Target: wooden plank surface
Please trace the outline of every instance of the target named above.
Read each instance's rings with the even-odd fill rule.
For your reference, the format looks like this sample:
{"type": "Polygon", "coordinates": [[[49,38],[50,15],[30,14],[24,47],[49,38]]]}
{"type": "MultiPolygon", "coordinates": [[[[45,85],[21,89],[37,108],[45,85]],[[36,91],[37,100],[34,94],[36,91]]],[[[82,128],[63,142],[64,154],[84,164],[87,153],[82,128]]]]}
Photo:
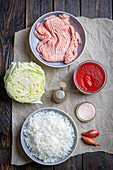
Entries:
{"type": "Polygon", "coordinates": [[[91,170],[89,169],[94,170],[113,170],[113,155],[111,154],[106,153],[102,152],[98,152],[94,153],[87,153],[83,155],[83,170],[91,170]]]}
{"type": "Polygon", "coordinates": [[[112,19],[112,0],[101,0],[103,1],[99,0],[81,0],[81,16],[83,16],[93,18],[98,18],[96,17],[103,18],[108,18],[112,19]]]}
{"type": "Polygon", "coordinates": [[[81,155],[76,156],[71,158],[65,162],[59,165],[55,166],[44,166],[34,163],[29,164],[20,166],[10,166],[11,154],[11,122],[12,104],[11,100],[6,93],[4,86],[3,78],[5,73],[13,59],[14,35],[15,32],[22,29],[32,25],[37,18],[48,12],[56,10],[62,10],[70,13],[76,16],[81,16],[79,15],[86,16],[91,18],[98,17],[103,17],[112,18],[112,0],[0,0],[0,29],[0,85],[0,140],[0,170],[6,170],[10,169],[21,170],[34,170],[38,169],[49,170],[55,169],[56,170],[79,170],[100,169],[113,170],[113,155],[102,152],[88,153],[81,155]]]}
{"type": "Polygon", "coordinates": [[[0,170],[5,170],[10,168],[11,169],[15,169],[11,166],[10,165],[11,153],[11,137],[12,139],[11,132],[11,119],[12,121],[11,113],[12,111],[11,106],[12,108],[11,100],[6,93],[4,86],[3,78],[5,73],[13,59],[14,36],[14,32],[15,32],[25,27],[24,20],[25,22],[25,2],[23,1],[15,0],[17,1],[12,0],[8,1],[9,0],[1,0],[0,3],[0,170]]]}
{"type": "MultiPolygon", "coordinates": [[[[81,0],[81,15],[84,16],[92,18],[100,17],[103,18],[103,17],[107,18],[111,18],[112,20],[112,0],[104,0],[102,1],[94,0],[91,2],[90,0],[86,0],[84,3],[84,0],[81,0]]],[[[83,170],[98,169],[109,169],[107,170],[113,169],[113,165],[111,165],[113,161],[113,155],[108,154],[103,152],[99,152],[95,153],[89,153],[83,154],[83,170]]]]}
{"type": "Polygon", "coordinates": [[[39,0],[35,0],[31,1],[32,0],[26,0],[26,28],[32,25],[36,20],[37,19],[41,16],[48,12],[54,11],[53,10],[53,0],[41,0],[43,1],[39,0]]]}

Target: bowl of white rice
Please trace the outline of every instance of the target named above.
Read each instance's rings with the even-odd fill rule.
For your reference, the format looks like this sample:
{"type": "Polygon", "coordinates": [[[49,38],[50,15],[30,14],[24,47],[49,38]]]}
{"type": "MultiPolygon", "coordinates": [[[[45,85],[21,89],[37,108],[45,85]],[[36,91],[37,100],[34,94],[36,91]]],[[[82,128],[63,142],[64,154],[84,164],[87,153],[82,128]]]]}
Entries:
{"type": "Polygon", "coordinates": [[[47,165],[54,165],[59,164],[63,162],[69,158],[71,156],[77,145],[77,136],[78,138],[77,128],[74,121],[73,120],[67,113],[61,110],[56,108],[48,107],[49,108],[44,108],[37,110],[30,115],[25,121],[22,127],[21,132],[21,143],[24,150],[27,155],[34,161],[40,164],[47,165]]]}

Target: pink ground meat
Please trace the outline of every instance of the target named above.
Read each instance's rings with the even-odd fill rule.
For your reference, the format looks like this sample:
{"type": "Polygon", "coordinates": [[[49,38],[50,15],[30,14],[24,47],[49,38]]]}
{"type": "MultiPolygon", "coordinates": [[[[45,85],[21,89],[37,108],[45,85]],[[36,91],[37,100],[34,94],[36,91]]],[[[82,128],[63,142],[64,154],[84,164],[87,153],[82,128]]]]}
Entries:
{"type": "Polygon", "coordinates": [[[65,63],[69,63],[73,61],[77,56],[77,49],[79,44],[82,44],[82,41],[80,36],[78,32],[75,32],[73,27],[70,25],[69,21],[70,17],[68,15],[64,14],[62,14],[57,17],[53,15],[45,19],[44,22],[40,23],[37,24],[34,32],[35,36],[41,40],[38,44],[37,49],[38,52],[40,52],[42,58],[47,61],[51,62],[55,62],[64,61],[65,63]]]}

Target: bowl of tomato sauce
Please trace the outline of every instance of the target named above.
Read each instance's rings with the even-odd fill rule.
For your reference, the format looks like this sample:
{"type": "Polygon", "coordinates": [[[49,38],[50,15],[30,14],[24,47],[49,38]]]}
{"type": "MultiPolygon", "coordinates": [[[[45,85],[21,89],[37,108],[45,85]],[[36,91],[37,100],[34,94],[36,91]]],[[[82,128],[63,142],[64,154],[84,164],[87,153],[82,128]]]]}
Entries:
{"type": "Polygon", "coordinates": [[[86,61],[85,61],[79,64],[77,68],[74,72],[73,76],[73,80],[75,85],[79,91],[85,94],[91,94],[96,93],[103,89],[103,88],[105,85],[107,81],[107,74],[106,70],[102,64],[96,61],[92,60],[88,60],[86,61]]]}

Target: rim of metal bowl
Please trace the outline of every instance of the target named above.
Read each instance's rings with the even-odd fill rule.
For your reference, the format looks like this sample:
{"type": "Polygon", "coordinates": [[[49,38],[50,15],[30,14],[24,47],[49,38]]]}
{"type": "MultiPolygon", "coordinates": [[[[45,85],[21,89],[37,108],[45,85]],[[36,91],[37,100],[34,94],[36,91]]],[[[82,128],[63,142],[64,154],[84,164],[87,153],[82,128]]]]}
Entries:
{"type": "MultiPolygon", "coordinates": [[[[26,119],[23,124],[21,129],[20,136],[21,145],[24,151],[29,158],[35,162],[40,164],[49,166],[53,165],[57,165],[63,163],[64,162],[71,157],[71,156],[75,150],[78,144],[78,130],[76,125],[74,121],[70,115],[64,111],[60,109],[53,107],[46,107],[39,109],[30,114],[26,119]],[[38,110],[38,112],[42,110],[46,110],[44,109],[51,109],[52,111],[52,108],[55,112],[55,110],[61,112],[63,112],[66,116],[67,114],[67,116],[70,121],[74,126],[76,130],[76,143],[74,149],[72,151],[67,157],[60,161],[56,163],[46,163],[42,161],[43,162],[38,162],[38,160],[41,161],[41,160],[37,158],[36,157],[37,161],[33,159],[33,157],[28,154],[24,147],[23,143],[24,143],[22,139],[24,127],[26,123],[32,115],[34,115],[38,110]]],[[[29,148],[28,150],[30,151],[29,148]]]]}
{"type": "Polygon", "coordinates": [[[74,63],[83,53],[86,48],[87,40],[87,35],[85,29],[83,25],[79,20],[80,19],[78,19],[73,15],[69,13],[62,11],[52,11],[54,12],[49,12],[43,15],[36,20],[32,26],[30,30],[29,37],[29,42],[31,50],[36,58],[42,63],[47,66],[54,68],[59,68],[66,67],[74,63]],[[64,64],[63,66],[53,66],[45,63],[38,58],[35,54],[32,48],[31,49],[31,44],[30,40],[31,36],[31,31],[34,25],[37,25],[35,24],[39,21],[38,20],[49,14],[54,14],[55,12],[56,14],[61,13],[66,14],[70,16],[79,22],[79,23],[82,27],[84,32],[85,38],[85,44],[83,49],[79,57],[78,56],[75,60],[68,64],[64,64]]]}
{"type": "Polygon", "coordinates": [[[73,76],[73,80],[76,87],[79,91],[85,94],[94,94],[102,90],[106,84],[107,82],[107,72],[105,68],[100,62],[93,60],[87,60],[79,64],[77,68],[75,70],[73,76]],[[82,67],[82,65],[86,63],[95,63],[100,66],[103,70],[105,75],[105,80],[103,84],[98,90],[94,91],[86,91],[79,86],[77,82],[76,77],[77,72],[81,65],[82,67]]]}

